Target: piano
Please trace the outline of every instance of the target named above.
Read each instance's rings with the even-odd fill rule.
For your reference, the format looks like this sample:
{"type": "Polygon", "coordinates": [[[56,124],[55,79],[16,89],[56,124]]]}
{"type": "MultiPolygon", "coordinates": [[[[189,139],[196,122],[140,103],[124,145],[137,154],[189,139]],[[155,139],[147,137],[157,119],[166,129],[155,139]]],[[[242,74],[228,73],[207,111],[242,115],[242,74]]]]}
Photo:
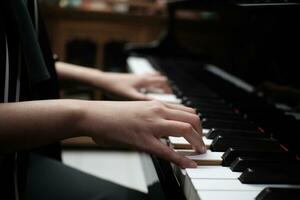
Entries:
{"type": "Polygon", "coordinates": [[[300,199],[300,144],[298,137],[300,130],[299,112],[297,108],[298,104],[288,100],[294,95],[283,92],[291,89],[297,91],[299,80],[296,67],[300,67],[297,47],[299,47],[299,32],[296,27],[299,19],[299,7],[297,1],[269,1],[265,0],[251,1],[234,1],[235,9],[238,8],[245,23],[243,27],[236,27],[240,32],[232,35],[228,52],[224,52],[227,59],[220,66],[210,61],[203,60],[203,56],[198,57],[156,53],[149,50],[145,51],[140,49],[133,51],[127,60],[128,69],[131,73],[142,74],[159,71],[168,77],[173,90],[173,94],[158,94],[148,93],[147,95],[159,100],[189,106],[196,109],[201,120],[204,134],[203,140],[208,148],[207,154],[201,154],[194,152],[190,144],[182,137],[167,137],[166,142],[177,152],[194,160],[198,163],[198,167],[194,169],[182,169],[172,164],[153,158],[162,186],[166,191],[165,199],[210,200],[254,200],[300,199]]]}

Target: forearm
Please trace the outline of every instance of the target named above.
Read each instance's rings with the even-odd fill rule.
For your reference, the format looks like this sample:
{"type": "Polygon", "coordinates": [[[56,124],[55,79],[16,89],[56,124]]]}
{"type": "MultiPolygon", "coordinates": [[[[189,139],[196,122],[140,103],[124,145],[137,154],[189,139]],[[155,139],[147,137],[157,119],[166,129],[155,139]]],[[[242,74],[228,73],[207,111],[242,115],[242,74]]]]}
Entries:
{"type": "Polygon", "coordinates": [[[106,81],[106,77],[105,73],[100,70],[93,68],[84,67],[77,65],[67,63],[63,62],[56,62],[55,66],[58,74],[59,79],[64,80],[69,80],[76,81],[95,87],[99,87],[99,80],[101,83],[101,80],[104,88],[105,86],[106,81]]]}
{"type": "Polygon", "coordinates": [[[182,167],[196,167],[196,163],[178,154],[168,147],[160,142],[158,138],[169,136],[183,136],[199,152],[205,153],[205,147],[203,142],[199,118],[193,109],[179,105],[171,104],[165,104],[155,101],[118,102],[106,101],[55,100],[46,100],[44,101],[34,101],[14,103],[4,103],[0,104],[0,153],[6,153],[24,149],[29,149],[59,141],[66,138],[81,136],[90,136],[99,144],[103,144],[107,146],[114,146],[119,145],[131,147],[154,154],[171,161],[182,167]]]}
{"type": "Polygon", "coordinates": [[[0,104],[0,152],[12,152],[18,150],[32,148],[59,141],[63,139],[77,136],[81,134],[77,125],[80,121],[83,115],[83,113],[79,101],[73,100],[47,100],[45,101],[34,101],[14,103],[4,103],[0,104]]]}

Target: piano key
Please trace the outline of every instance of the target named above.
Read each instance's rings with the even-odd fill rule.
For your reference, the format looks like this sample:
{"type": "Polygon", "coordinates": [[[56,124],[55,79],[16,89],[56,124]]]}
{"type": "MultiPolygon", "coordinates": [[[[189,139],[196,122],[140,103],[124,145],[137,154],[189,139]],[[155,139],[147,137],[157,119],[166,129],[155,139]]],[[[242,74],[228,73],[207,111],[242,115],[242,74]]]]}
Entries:
{"type": "Polygon", "coordinates": [[[211,150],[214,151],[224,152],[225,151],[229,148],[242,149],[252,149],[270,151],[283,151],[278,142],[269,139],[245,138],[241,138],[229,137],[217,136],[213,141],[210,147],[211,150]]]}
{"type": "MultiPolygon", "coordinates": [[[[271,187],[292,188],[300,188],[300,185],[278,184],[245,184],[241,183],[238,179],[232,179],[228,178],[223,179],[219,178],[213,179],[215,178],[191,178],[188,173],[185,177],[184,185],[185,189],[185,194],[188,200],[189,199],[201,199],[199,195],[204,192],[209,191],[214,192],[218,192],[222,191],[227,192],[235,192],[230,194],[232,194],[240,192],[251,192],[249,191],[255,192],[255,196],[259,194],[260,191],[267,187],[271,187]]],[[[229,199],[231,198],[226,198],[226,196],[225,196],[221,199],[229,199]]],[[[235,199],[238,198],[237,196],[235,199]]]]}
{"type": "Polygon", "coordinates": [[[228,110],[226,109],[232,110],[232,107],[230,105],[223,103],[225,104],[213,104],[205,103],[197,102],[193,102],[190,104],[196,107],[199,107],[199,110],[202,106],[204,108],[217,109],[221,109],[228,110]]]}
{"type": "Polygon", "coordinates": [[[264,189],[266,187],[287,188],[300,188],[300,185],[279,184],[245,184],[241,183],[238,179],[234,180],[230,179],[190,179],[191,182],[195,189],[199,191],[204,190],[209,190],[214,191],[218,190],[227,191],[260,191],[264,189]]]}
{"type": "Polygon", "coordinates": [[[226,104],[227,105],[231,105],[223,99],[221,98],[207,98],[191,97],[183,96],[182,99],[184,103],[193,104],[193,102],[197,102],[205,104],[216,105],[222,105],[226,104]]]}
{"type": "Polygon", "coordinates": [[[210,108],[200,107],[194,106],[194,108],[196,108],[199,112],[200,113],[206,114],[207,113],[223,114],[237,114],[236,112],[231,109],[222,109],[210,108]]]}
{"type": "Polygon", "coordinates": [[[186,173],[190,178],[195,179],[195,178],[197,179],[201,178],[204,179],[236,179],[243,173],[239,172],[232,172],[228,167],[218,166],[198,166],[197,168],[193,169],[186,169],[186,173]]]}
{"type": "Polygon", "coordinates": [[[195,150],[174,150],[181,155],[186,156],[186,157],[191,159],[197,163],[199,165],[221,165],[222,161],[222,159],[221,157],[223,153],[217,152],[212,152],[209,150],[207,150],[207,152],[203,154],[198,154],[200,153],[193,151],[195,150]]]}
{"type": "Polygon", "coordinates": [[[151,63],[146,59],[141,57],[130,57],[127,59],[127,63],[129,72],[139,75],[150,73],[156,72],[156,71],[153,67],[151,63]]]}
{"type": "Polygon", "coordinates": [[[294,200],[298,200],[300,196],[300,189],[288,188],[274,188],[268,187],[263,190],[256,196],[255,200],[280,200],[285,199],[294,200]]]}
{"type": "Polygon", "coordinates": [[[232,129],[249,130],[256,130],[257,128],[258,127],[254,124],[250,122],[246,121],[234,121],[224,120],[213,120],[203,119],[202,122],[202,126],[205,128],[211,128],[228,129],[232,129]]]}
{"type": "Polygon", "coordinates": [[[198,198],[196,199],[203,200],[242,200],[253,200],[258,195],[259,191],[198,191],[197,194],[198,194],[198,198]]]}
{"type": "Polygon", "coordinates": [[[256,131],[246,131],[241,129],[241,130],[222,129],[211,129],[207,135],[205,136],[209,139],[213,139],[219,135],[224,137],[228,136],[235,137],[248,137],[263,138],[267,138],[268,136],[266,134],[260,133],[256,131]]]}
{"type": "Polygon", "coordinates": [[[300,179],[299,164],[298,167],[293,168],[289,169],[283,169],[261,168],[256,169],[250,168],[246,169],[241,175],[239,179],[242,183],[253,184],[300,184],[300,179]]]}
{"type": "MultiPolygon", "coordinates": [[[[192,147],[190,143],[183,137],[174,137],[170,136],[169,139],[170,142],[175,149],[192,149],[192,147]]],[[[212,140],[210,139],[205,138],[207,137],[203,137],[203,141],[206,147],[209,148],[212,142],[212,140]]]]}
{"type": "Polygon", "coordinates": [[[225,116],[224,117],[226,120],[226,116],[231,116],[229,117],[236,116],[237,116],[238,113],[237,113],[232,110],[225,110],[227,111],[222,110],[210,109],[206,109],[202,108],[200,111],[200,108],[194,107],[192,108],[196,109],[199,114],[201,114],[202,117],[209,115],[225,116]]]}
{"type": "Polygon", "coordinates": [[[207,129],[203,128],[202,131],[202,133],[204,136],[208,134],[210,130],[211,129],[207,129]]]}
{"type": "Polygon", "coordinates": [[[163,94],[151,93],[147,93],[146,96],[150,97],[150,98],[164,102],[177,104],[181,104],[181,100],[177,98],[174,94],[163,94]]]}
{"type": "Polygon", "coordinates": [[[208,112],[210,113],[205,113],[201,112],[203,113],[199,113],[199,117],[202,119],[217,119],[221,120],[225,119],[230,120],[244,120],[245,118],[238,114],[234,113],[225,113],[225,114],[223,113],[219,114],[221,113],[208,112]]]}
{"type": "MultiPolygon", "coordinates": [[[[232,114],[224,114],[206,113],[199,113],[197,109],[196,110],[198,113],[199,118],[200,116],[201,121],[206,123],[209,121],[216,121],[216,122],[220,121],[224,121],[234,123],[233,125],[231,125],[225,124],[225,128],[220,127],[220,125],[213,126],[211,124],[209,128],[229,129],[235,129],[242,130],[244,129],[240,128],[241,125],[244,124],[248,123],[247,120],[240,115],[232,114]],[[239,123],[241,124],[238,126],[235,124],[239,123]],[[234,128],[229,128],[231,127],[233,127],[234,128]],[[227,126],[228,128],[226,128],[227,126]]],[[[256,125],[255,127],[250,127],[252,128],[248,130],[256,130],[256,125]]],[[[207,126],[209,126],[209,124],[204,125],[207,126]]]]}
{"type": "Polygon", "coordinates": [[[215,99],[220,99],[220,96],[215,93],[210,92],[206,92],[200,88],[192,88],[189,86],[193,84],[191,83],[190,83],[188,88],[179,87],[179,89],[184,95],[185,96],[193,98],[198,98],[215,99]]]}
{"type": "Polygon", "coordinates": [[[230,166],[233,161],[238,157],[251,157],[264,159],[265,158],[277,158],[283,161],[286,161],[295,160],[295,156],[287,152],[279,152],[276,150],[277,151],[258,150],[251,148],[250,150],[248,149],[242,150],[231,148],[229,148],[222,156],[223,161],[222,165],[225,166],[230,166]]]}
{"type": "Polygon", "coordinates": [[[279,158],[273,157],[256,158],[250,157],[239,157],[235,159],[230,166],[230,169],[235,172],[241,172],[247,169],[248,168],[270,168],[268,169],[275,168],[275,167],[278,168],[289,166],[299,167],[300,170],[300,162],[297,162],[297,160],[284,161],[279,158]]]}
{"type": "Polygon", "coordinates": [[[206,67],[206,71],[207,70],[224,79],[238,87],[250,93],[254,91],[255,87],[237,77],[215,66],[211,65],[207,65],[206,67]]]}
{"type": "Polygon", "coordinates": [[[232,106],[224,101],[220,100],[210,101],[212,100],[204,100],[201,98],[194,98],[184,97],[186,96],[182,97],[182,100],[185,105],[194,106],[192,105],[197,105],[204,106],[202,105],[217,106],[222,106],[226,105],[227,106],[232,106]]]}

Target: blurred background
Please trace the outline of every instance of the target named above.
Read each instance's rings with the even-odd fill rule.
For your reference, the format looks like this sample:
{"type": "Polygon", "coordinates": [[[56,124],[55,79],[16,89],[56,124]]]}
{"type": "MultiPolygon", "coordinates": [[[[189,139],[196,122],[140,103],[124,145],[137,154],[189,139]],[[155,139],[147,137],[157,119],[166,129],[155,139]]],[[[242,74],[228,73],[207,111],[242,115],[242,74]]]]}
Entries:
{"type": "MultiPolygon", "coordinates": [[[[131,43],[143,45],[159,39],[166,32],[167,26],[167,12],[165,0],[55,0],[40,0],[40,5],[50,37],[53,52],[57,55],[60,60],[89,67],[95,67],[107,71],[113,71],[126,72],[126,54],[124,50],[125,45],[131,43]]],[[[220,46],[222,37],[215,37],[220,31],[220,26],[214,26],[213,22],[218,18],[214,12],[203,11],[181,10],[176,13],[178,20],[176,27],[176,34],[180,43],[196,52],[212,52],[212,55],[218,55],[216,45],[220,46]]],[[[83,87],[74,83],[61,83],[62,88],[61,92],[62,96],[67,98],[94,99],[101,99],[105,98],[101,93],[90,88],[83,87]]]]}

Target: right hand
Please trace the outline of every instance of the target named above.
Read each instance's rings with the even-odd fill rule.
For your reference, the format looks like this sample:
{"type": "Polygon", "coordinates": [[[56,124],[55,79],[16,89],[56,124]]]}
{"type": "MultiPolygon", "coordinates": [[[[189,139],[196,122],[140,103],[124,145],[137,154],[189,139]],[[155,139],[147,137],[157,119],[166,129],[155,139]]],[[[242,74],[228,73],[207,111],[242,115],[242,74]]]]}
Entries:
{"type": "Polygon", "coordinates": [[[85,131],[88,135],[92,137],[96,143],[110,145],[126,145],[158,156],[164,159],[172,162],[184,168],[197,166],[195,162],[178,154],[169,147],[162,143],[159,139],[166,136],[182,136],[189,141],[196,151],[203,153],[206,151],[202,138],[202,130],[199,118],[196,114],[195,110],[181,105],[169,104],[156,101],[138,101],[124,102],[102,101],[86,101],[83,106],[84,110],[83,118],[80,123],[81,130],[85,131]]]}

